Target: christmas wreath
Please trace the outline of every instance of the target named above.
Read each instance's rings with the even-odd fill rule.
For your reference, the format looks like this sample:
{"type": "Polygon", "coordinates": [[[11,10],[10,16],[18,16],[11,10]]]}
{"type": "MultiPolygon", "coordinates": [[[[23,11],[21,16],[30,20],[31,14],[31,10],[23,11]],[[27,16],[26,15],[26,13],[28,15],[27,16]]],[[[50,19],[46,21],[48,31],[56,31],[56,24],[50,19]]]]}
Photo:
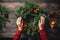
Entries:
{"type": "Polygon", "coordinates": [[[39,18],[42,14],[45,18],[46,16],[45,13],[44,14],[42,8],[37,3],[34,3],[34,2],[25,2],[25,4],[21,7],[19,7],[16,14],[17,19],[19,16],[22,16],[23,19],[23,27],[24,27],[23,31],[26,31],[26,32],[28,35],[32,35],[33,36],[35,34],[36,30],[38,30],[38,20],[39,20],[39,18]],[[27,31],[26,30],[27,30],[27,31]]]}

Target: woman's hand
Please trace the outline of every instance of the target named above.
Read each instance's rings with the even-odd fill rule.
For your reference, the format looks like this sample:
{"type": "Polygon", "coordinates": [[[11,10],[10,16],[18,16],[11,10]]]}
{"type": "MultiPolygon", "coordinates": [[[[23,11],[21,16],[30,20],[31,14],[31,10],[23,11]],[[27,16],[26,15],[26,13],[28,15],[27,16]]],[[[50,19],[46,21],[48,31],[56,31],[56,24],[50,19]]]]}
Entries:
{"type": "Polygon", "coordinates": [[[18,30],[21,30],[21,32],[23,28],[23,24],[22,17],[19,17],[16,22],[17,26],[18,26],[18,30]]]}
{"type": "Polygon", "coordinates": [[[45,22],[45,18],[42,16],[40,16],[40,19],[38,24],[39,28],[39,30],[43,30],[44,28],[45,22]]]}

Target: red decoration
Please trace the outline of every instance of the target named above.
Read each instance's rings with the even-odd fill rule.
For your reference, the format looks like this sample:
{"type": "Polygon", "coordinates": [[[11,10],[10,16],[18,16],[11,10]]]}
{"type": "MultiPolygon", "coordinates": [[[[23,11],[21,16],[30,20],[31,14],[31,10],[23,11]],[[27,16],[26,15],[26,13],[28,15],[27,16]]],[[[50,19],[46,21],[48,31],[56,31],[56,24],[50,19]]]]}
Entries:
{"type": "Polygon", "coordinates": [[[23,27],[26,28],[28,26],[25,24],[23,24],[23,27]]]}
{"type": "Polygon", "coordinates": [[[35,9],[34,12],[35,13],[37,14],[39,10],[37,9],[35,9]]]}

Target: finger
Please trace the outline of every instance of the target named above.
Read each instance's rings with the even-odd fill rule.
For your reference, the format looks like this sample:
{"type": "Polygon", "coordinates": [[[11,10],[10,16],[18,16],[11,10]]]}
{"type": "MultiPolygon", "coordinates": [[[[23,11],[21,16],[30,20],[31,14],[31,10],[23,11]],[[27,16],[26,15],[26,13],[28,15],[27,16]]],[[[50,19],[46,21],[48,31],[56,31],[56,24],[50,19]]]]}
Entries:
{"type": "Polygon", "coordinates": [[[45,21],[45,17],[41,16],[41,22],[44,23],[45,21]]]}
{"type": "Polygon", "coordinates": [[[22,20],[22,16],[21,18],[20,16],[18,22],[19,20],[21,24],[22,20]]]}
{"type": "Polygon", "coordinates": [[[17,25],[20,24],[19,19],[19,17],[16,22],[17,25]]]}
{"type": "Polygon", "coordinates": [[[40,23],[40,20],[37,22],[40,23]]]}
{"type": "Polygon", "coordinates": [[[23,19],[22,21],[22,27],[23,25],[23,19]]]}
{"type": "Polygon", "coordinates": [[[43,19],[43,24],[45,22],[45,18],[43,16],[42,21],[43,19]]]}
{"type": "Polygon", "coordinates": [[[41,21],[41,15],[40,17],[40,20],[39,20],[41,24],[42,19],[41,21]]]}
{"type": "Polygon", "coordinates": [[[18,24],[22,24],[21,23],[22,18],[20,17],[19,17],[16,22],[17,26],[18,24]]]}
{"type": "Polygon", "coordinates": [[[42,22],[39,20],[38,23],[39,24],[42,22]]]}
{"type": "Polygon", "coordinates": [[[42,15],[41,17],[41,24],[43,22],[42,15]]]}

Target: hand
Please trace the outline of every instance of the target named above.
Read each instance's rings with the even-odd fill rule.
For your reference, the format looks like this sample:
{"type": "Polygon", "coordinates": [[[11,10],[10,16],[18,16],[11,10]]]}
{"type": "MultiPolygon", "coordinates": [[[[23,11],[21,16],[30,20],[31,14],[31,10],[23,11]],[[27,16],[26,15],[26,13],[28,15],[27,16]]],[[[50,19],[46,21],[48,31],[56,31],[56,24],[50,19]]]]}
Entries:
{"type": "Polygon", "coordinates": [[[43,30],[44,28],[45,22],[45,18],[42,16],[40,16],[40,19],[38,24],[39,28],[39,30],[43,30]]]}
{"type": "Polygon", "coordinates": [[[22,17],[19,17],[16,22],[17,26],[18,26],[18,30],[21,30],[21,32],[23,28],[23,24],[22,17]]]}

